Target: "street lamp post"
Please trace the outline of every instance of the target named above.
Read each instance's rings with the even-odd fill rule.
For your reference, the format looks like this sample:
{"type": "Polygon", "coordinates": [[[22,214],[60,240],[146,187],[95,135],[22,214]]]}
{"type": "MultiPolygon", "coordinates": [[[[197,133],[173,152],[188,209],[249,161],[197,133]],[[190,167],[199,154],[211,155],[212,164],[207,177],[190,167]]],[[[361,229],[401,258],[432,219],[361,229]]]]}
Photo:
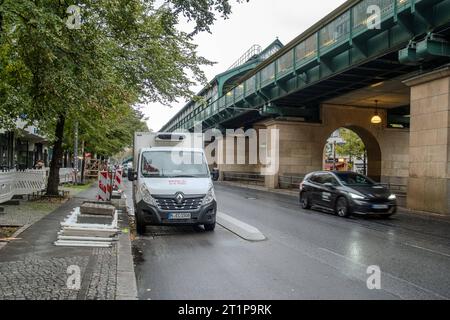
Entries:
{"type": "Polygon", "coordinates": [[[75,186],[78,182],[77,180],[78,170],[78,123],[79,122],[75,121],[74,128],[74,173],[75,177],[74,178],[74,182],[75,186]]]}
{"type": "Polygon", "coordinates": [[[336,171],[336,140],[334,140],[333,143],[333,171],[336,171]]]}

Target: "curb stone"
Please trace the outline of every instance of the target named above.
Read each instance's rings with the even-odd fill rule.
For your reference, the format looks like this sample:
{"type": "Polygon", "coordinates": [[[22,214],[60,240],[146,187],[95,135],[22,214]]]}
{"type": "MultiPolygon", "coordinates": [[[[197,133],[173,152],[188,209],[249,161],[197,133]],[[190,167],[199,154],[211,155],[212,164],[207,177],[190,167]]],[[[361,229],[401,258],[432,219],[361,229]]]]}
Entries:
{"type": "MultiPolygon", "coordinates": [[[[27,224],[21,227],[15,232],[11,235],[11,238],[16,238],[22,233],[27,230],[27,229],[33,225],[34,224],[27,224]]],[[[4,242],[6,243],[0,243],[0,250],[8,244],[8,242],[4,242]]]]}
{"type": "MultiPolygon", "coordinates": [[[[117,281],[115,297],[116,300],[138,300],[138,295],[136,279],[134,268],[133,259],[131,248],[131,244],[130,233],[121,232],[119,235],[118,247],[117,270],[117,281]]],[[[128,214],[126,211],[122,211],[122,218],[127,222],[123,222],[121,227],[124,228],[124,227],[128,228],[128,214]]]]}

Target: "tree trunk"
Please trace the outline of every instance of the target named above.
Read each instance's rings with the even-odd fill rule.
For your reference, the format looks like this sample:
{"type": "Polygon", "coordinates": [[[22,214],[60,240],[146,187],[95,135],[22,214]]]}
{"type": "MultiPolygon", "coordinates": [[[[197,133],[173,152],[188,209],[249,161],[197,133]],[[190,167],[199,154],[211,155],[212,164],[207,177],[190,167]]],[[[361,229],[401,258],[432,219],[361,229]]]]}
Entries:
{"type": "Polygon", "coordinates": [[[53,146],[53,155],[51,160],[46,195],[58,195],[59,179],[59,172],[61,165],[63,154],[62,143],[64,131],[65,120],[65,116],[61,114],[58,119],[56,126],[55,133],[55,137],[56,139],[53,146]]]}

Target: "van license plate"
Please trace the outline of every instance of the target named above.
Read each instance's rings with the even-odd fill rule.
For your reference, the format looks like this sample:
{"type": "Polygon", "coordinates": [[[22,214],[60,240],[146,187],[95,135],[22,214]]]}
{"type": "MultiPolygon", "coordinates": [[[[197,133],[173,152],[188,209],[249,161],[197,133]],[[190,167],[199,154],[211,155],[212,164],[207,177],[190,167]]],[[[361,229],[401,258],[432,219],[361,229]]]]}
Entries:
{"type": "Polygon", "coordinates": [[[371,206],[373,207],[371,208],[376,209],[388,209],[389,207],[388,205],[382,204],[376,204],[371,206]]]}
{"type": "Polygon", "coordinates": [[[169,220],[182,219],[191,219],[191,213],[170,213],[168,218],[169,220]]]}

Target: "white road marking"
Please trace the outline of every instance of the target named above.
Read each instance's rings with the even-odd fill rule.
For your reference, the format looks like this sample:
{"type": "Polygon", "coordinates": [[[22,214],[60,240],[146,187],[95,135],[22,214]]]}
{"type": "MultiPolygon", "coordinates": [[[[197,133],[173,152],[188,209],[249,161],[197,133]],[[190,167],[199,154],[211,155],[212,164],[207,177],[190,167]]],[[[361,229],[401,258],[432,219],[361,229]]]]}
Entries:
{"type": "Polygon", "coordinates": [[[450,257],[450,255],[448,254],[437,251],[430,249],[415,245],[409,243],[405,243],[405,245],[413,247],[419,249],[434,253],[440,255],[448,257],[450,257]]]}

